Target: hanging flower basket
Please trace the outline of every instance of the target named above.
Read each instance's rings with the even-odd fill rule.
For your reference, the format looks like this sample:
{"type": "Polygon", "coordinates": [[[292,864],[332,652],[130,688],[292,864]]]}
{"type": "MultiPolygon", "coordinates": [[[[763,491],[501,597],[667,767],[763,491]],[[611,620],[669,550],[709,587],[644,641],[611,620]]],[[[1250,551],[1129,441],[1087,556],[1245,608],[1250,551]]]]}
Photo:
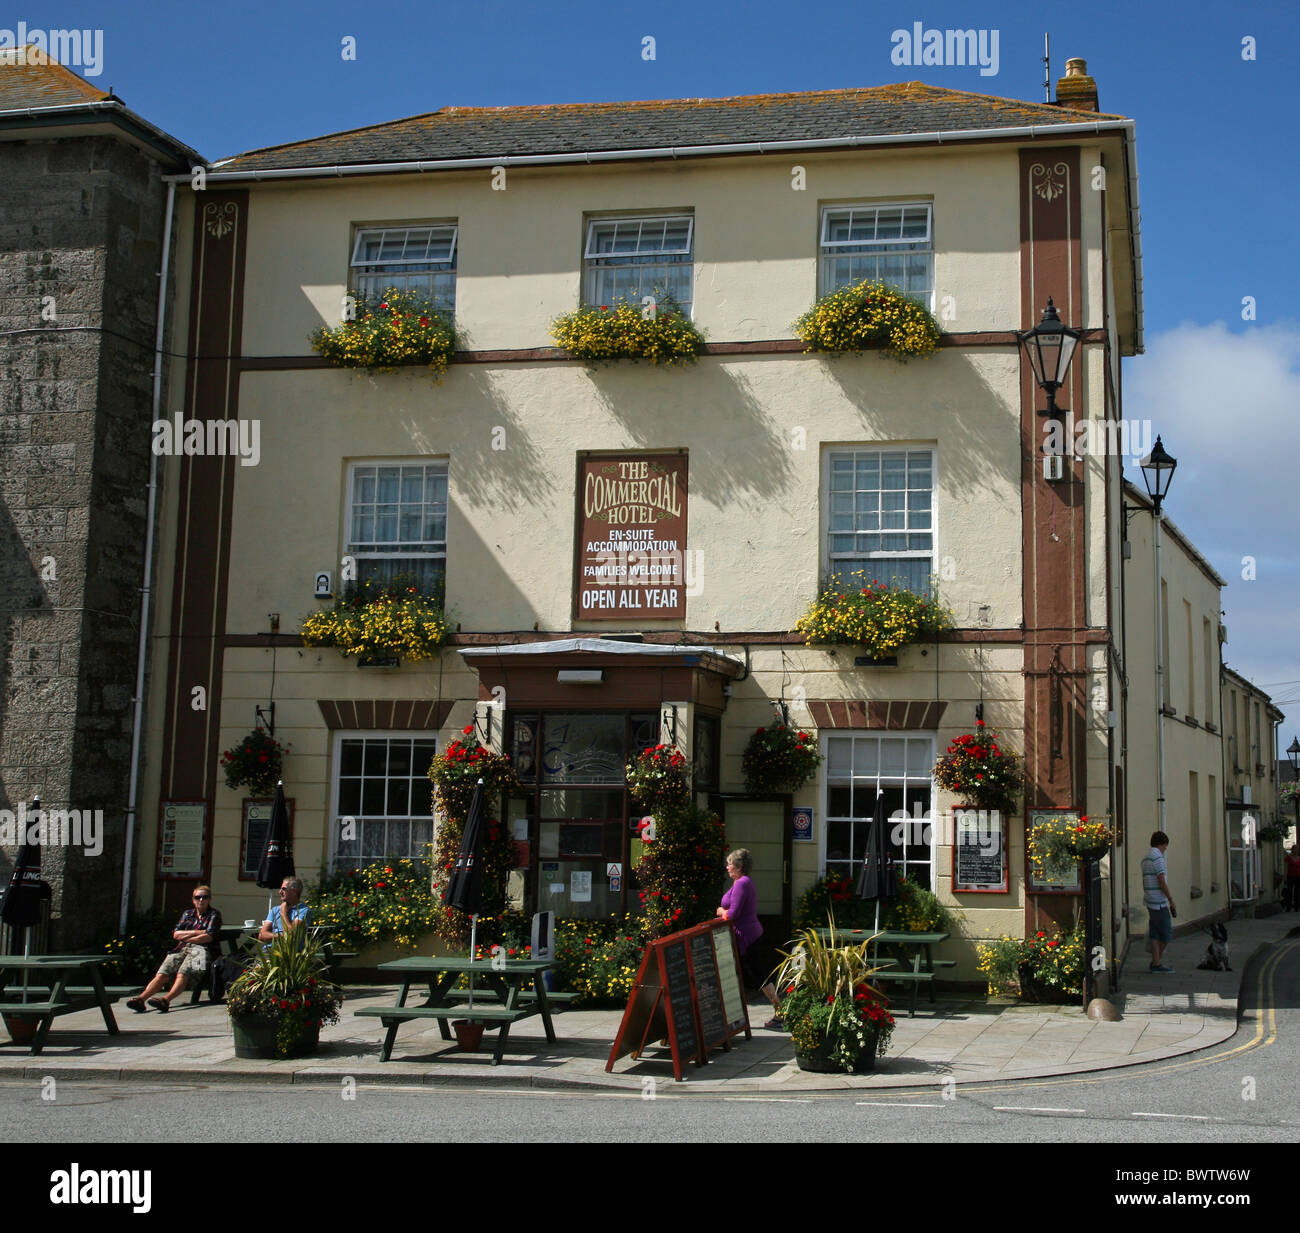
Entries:
{"type": "Polygon", "coordinates": [[[673,365],[694,362],[706,347],[704,335],[672,297],[664,293],[653,293],[641,299],[619,299],[610,304],[585,307],[559,317],[552,322],[550,333],[556,343],[574,358],[593,365],[601,361],[622,359],[645,360],[653,364],[673,365]]]}
{"type": "Polygon", "coordinates": [[[796,792],[815,777],[823,759],[808,733],[790,728],[782,722],[760,728],[751,736],[743,756],[742,766],[747,792],[754,794],[796,792]]]}
{"type": "Polygon", "coordinates": [[[283,758],[287,748],[259,726],[221,755],[221,765],[225,772],[225,783],[232,789],[247,787],[254,796],[267,796],[273,792],[276,784],[282,777],[283,758]]]}
{"type": "Polygon", "coordinates": [[[951,626],[951,613],[939,603],[935,592],[922,596],[902,587],[882,583],[877,579],[868,579],[864,571],[854,571],[848,575],[840,575],[825,588],[806,614],[796,624],[796,630],[804,634],[808,644],[855,645],[861,647],[871,659],[881,659],[894,654],[903,647],[927,638],[951,626]]]}
{"type": "Polygon", "coordinates": [[[390,288],[377,298],[357,300],[354,318],[334,327],[321,327],[310,338],[311,347],[335,366],[366,369],[371,372],[391,372],[402,366],[425,366],[440,379],[457,347],[457,339],[451,315],[428,299],[414,293],[390,288]]]}
{"type": "Polygon", "coordinates": [[[1109,851],[1114,841],[1114,833],[1107,824],[1108,819],[1092,819],[1084,815],[1074,826],[1066,826],[1066,848],[1078,860],[1083,862],[1100,859],[1109,851]]]}
{"type": "Polygon", "coordinates": [[[979,809],[1011,812],[1016,798],[1023,788],[1024,777],[1022,759],[1001,747],[997,733],[978,719],[975,731],[957,737],[950,743],[945,754],[936,761],[933,773],[938,786],[965,798],[966,803],[979,809]]]}
{"type": "Polygon", "coordinates": [[[641,807],[653,811],[684,806],[690,799],[687,763],[685,756],[676,747],[660,744],[647,748],[626,766],[626,781],[633,800],[641,807]]]}
{"type": "Polygon", "coordinates": [[[1028,839],[1028,852],[1035,876],[1047,880],[1063,866],[1087,860],[1098,859],[1105,854],[1114,841],[1114,832],[1109,828],[1109,818],[1055,816],[1038,823],[1030,828],[1028,839]]]}
{"type": "Polygon", "coordinates": [[[822,297],[794,323],[794,330],[809,351],[841,353],[876,349],[900,362],[930,355],[938,348],[941,332],[937,322],[926,306],[889,285],[878,281],[865,281],[832,292],[822,297]]]}

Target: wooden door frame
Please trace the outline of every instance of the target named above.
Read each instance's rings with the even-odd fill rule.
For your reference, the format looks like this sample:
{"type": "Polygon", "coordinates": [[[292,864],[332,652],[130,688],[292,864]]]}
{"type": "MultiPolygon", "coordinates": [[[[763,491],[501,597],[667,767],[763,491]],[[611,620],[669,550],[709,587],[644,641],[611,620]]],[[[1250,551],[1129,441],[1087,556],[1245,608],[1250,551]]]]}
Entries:
{"type": "Polygon", "coordinates": [[[783,866],[782,907],[780,917],[760,916],[760,922],[765,927],[761,942],[774,947],[784,947],[789,939],[792,921],[793,795],[789,793],[771,794],[709,793],[709,808],[720,815],[726,827],[726,807],[729,802],[761,804],[776,803],[783,806],[783,821],[782,856],[783,866]]]}

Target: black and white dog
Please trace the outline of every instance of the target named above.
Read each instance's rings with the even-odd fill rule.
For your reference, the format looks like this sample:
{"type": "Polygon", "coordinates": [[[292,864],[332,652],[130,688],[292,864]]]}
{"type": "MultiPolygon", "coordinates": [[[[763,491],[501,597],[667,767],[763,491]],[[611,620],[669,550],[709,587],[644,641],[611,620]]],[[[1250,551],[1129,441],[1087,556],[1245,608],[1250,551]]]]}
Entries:
{"type": "Polygon", "coordinates": [[[1198,970],[1231,971],[1227,943],[1228,935],[1225,925],[1215,922],[1209,928],[1211,940],[1204,960],[1198,966],[1198,970]]]}

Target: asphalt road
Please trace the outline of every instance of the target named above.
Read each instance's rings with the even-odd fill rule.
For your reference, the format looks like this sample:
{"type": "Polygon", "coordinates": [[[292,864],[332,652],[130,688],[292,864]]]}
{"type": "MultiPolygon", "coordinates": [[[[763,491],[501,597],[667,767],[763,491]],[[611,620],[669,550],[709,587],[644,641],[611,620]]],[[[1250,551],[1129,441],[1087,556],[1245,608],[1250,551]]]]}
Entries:
{"type": "Polygon", "coordinates": [[[1112,1170],[1185,1172],[1187,1164],[1253,1168],[1256,1180],[1245,1189],[1266,1184],[1289,1187],[1285,1149],[1256,1146],[1300,1142],[1300,937],[1270,948],[1244,972],[1241,1024],[1234,1038],[1209,1050],[1160,1063],[1062,1078],[888,1091],[726,1097],[660,1086],[652,1100],[636,1094],[457,1087],[327,1086],[57,1081],[53,1088],[36,1080],[0,1084],[0,1121],[7,1142],[53,1145],[193,1143],[198,1124],[207,1143],[301,1142],[364,1145],[439,1143],[493,1144],[834,1143],[892,1144],[890,1159],[906,1164],[914,1150],[932,1153],[935,1144],[1092,1144],[1093,1181],[1103,1188],[1115,1183],[1112,1170]],[[1096,1145],[1110,1145],[1100,1165],[1096,1145]]]}

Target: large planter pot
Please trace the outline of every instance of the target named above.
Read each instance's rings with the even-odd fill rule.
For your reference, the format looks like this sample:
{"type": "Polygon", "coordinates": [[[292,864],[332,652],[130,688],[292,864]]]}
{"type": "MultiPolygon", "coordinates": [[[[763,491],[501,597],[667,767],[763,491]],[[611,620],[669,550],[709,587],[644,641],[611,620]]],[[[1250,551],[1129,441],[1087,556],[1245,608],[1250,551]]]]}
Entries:
{"type": "MultiPolygon", "coordinates": [[[[815,1073],[844,1073],[843,1068],[834,1055],[835,1043],[834,1038],[827,1038],[810,1053],[801,1053],[796,1050],[796,1062],[800,1069],[815,1073]]],[[[877,1050],[874,1038],[870,1046],[858,1054],[852,1073],[859,1074],[874,1071],[877,1050]]]]}
{"type": "Polygon", "coordinates": [[[1033,977],[1029,969],[1023,967],[1018,970],[1021,996],[1024,1000],[1047,1004],[1071,1004],[1078,1000],[1079,995],[1066,993],[1058,988],[1046,984],[1033,977]]]}
{"type": "Polygon", "coordinates": [[[30,1045],[34,1039],[39,1027],[39,1020],[35,1018],[4,1015],[4,1025],[14,1045],[30,1045]]]}
{"type": "Polygon", "coordinates": [[[247,1016],[231,1020],[235,1046],[235,1056],[241,1058],[266,1058],[307,1056],[317,1052],[319,1041],[319,1023],[313,1023],[305,1029],[293,1047],[283,1055],[277,1053],[276,1042],[278,1020],[267,1016],[247,1016]]]}

